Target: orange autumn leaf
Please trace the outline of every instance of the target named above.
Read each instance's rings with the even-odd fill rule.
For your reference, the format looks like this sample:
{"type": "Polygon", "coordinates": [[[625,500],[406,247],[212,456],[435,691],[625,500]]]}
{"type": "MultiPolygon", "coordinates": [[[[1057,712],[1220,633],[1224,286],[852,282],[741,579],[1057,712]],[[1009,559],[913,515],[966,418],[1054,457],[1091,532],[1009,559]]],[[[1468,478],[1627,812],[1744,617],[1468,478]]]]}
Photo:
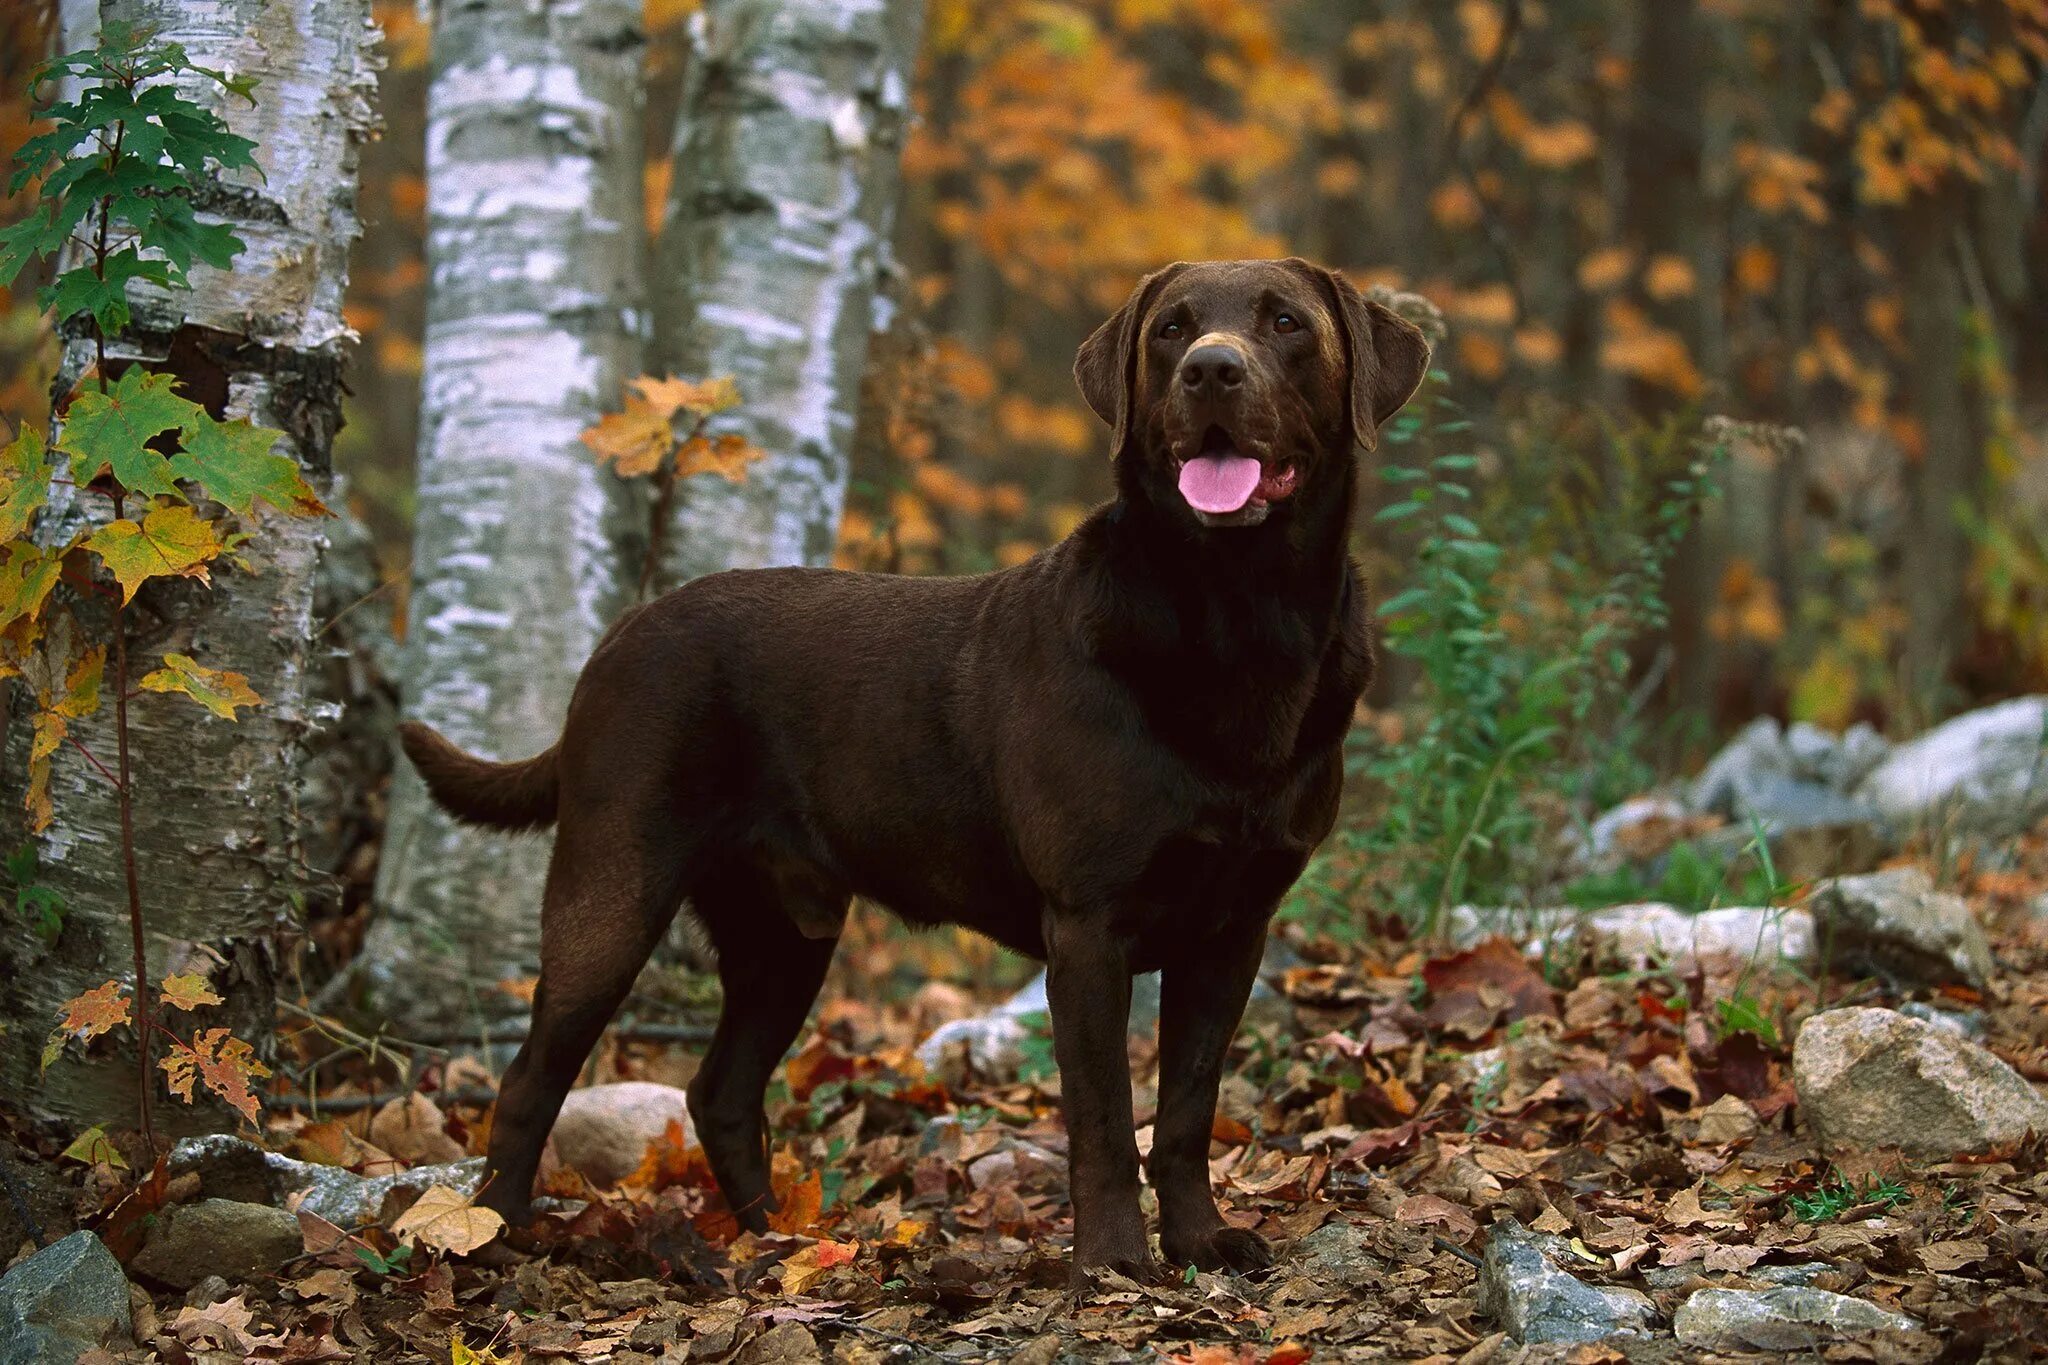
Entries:
{"type": "Polygon", "coordinates": [[[233,1037],[229,1028],[219,1027],[196,1032],[190,1044],[172,1038],[168,1055],[158,1063],[167,1076],[170,1092],[189,1103],[194,1101],[194,1082],[199,1082],[242,1115],[252,1125],[260,1121],[261,1105],[251,1088],[251,1081],[271,1075],[246,1041],[233,1037]]]}
{"type": "Polygon", "coordinates": [[[803,1234],[816,1224],[823,1211],[822,1174],[814,1169],[801,1180],[786,1188],[777,1191],[780,1208],[770,1214],[768,1220],[771,1230],[788,1234],[803,1234]]]}
{"type": "Polygon", "coordinates": [[[65,1003],[63,1019],[58,1029],[62,1033],[88,1041],[113,1029],[131,1022],[130,1002],[123,988],[118,981],[109,980],[102,985],[73,998],[65,1003]]]}
{"type": "Polygon", "coordinates": [[[714,473],[733,483],[744,482],[748,465],[766,457],[767,452],[749,443],[746,438],[735,433],[724,433],[714,439],[699,435],[691,437],[676,453],[676,468],[679,475],[689,477],[702,473],[714,473]]]}
{"type": "Polygon", "coordinates": [[[780,1282],[785,1293],[801,1294],[832,1269],[853,1263],[859,1250],[858,1242],[839,1242],[821,1240],[798,1250],[780,1264],[780,1282]]]}
{"type": "Polygon", "coordinates": [[[674,438],[669,414],[641,397],[629,396],[622,411],[606,415],[580,435],[583,443],[595,453],[601,463],[609,463],[621,477],[643,476],[655,471],[673,448],[674,438]]]}

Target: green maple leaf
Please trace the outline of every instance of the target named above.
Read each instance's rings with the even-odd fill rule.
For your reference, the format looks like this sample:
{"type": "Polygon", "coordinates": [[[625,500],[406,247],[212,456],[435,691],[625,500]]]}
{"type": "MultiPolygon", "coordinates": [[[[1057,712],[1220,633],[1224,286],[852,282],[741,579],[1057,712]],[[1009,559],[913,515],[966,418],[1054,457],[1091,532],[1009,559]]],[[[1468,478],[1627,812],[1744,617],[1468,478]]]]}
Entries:
{"type": "Polygon", "coordinates": [[[24,423],[15,439],[0,451],[0,541],[15,541],[24,536],[36,511],[46,504],[50,483],[50,469],[45,448],[39,432],[31,425],[24,423]]]}
{"type": "Polygon", "coordinates": [[[272,450],[284,433],[242,421],[223,423],[200,411],[183,428],[183,446],[170,460],[170,471],[175,477],[199,483],[209,497],[246,516],[259,498],[291,516],[325,515],[328,510],[303,478],[297,462],[272,450]]]}
{"type": "Polygon", "coordinates": [[[244,674],[205,668],[189,657],[178,653],[166,653],[163,657],[165,667],[152,672],[139,681],[141,689],[162,693],[180,693],[189,697],[215,715],[232,721],[237,719],[236,708],[260,706],[262,700],[249,686],[244,674]]]}
{"type": "Polygon", "coordinates": [[[148,448],[148,442],[164,432],[180,428],[203,410],[171,391],[176,377],[150,372],[132,365],[106,392],[83,391],[67,411],[59,448],[73,456],[72,478],[82,486],[110,466],[115,476],[128,491],[144,495],[177,494],[164,456],[148,448]]]}
{"type": "Polygon", "coordinates": [[[122,518],[101,528],[84,542],[85,548],[97,554],[122,587],[124,602],[131,600],[142,583],[156,577],[171,576],[208,577],[204,566],[224,549],[212,526],[187,505],[155,508],[139,522],[122,518]]]}

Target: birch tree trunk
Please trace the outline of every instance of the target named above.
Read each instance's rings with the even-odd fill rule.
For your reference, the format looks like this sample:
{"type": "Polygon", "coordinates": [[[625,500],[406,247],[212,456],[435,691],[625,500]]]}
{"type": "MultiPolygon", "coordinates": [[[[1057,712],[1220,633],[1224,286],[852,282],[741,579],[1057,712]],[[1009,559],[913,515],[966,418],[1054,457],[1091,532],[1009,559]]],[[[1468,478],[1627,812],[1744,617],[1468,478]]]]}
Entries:
{"type": "Polygon", "coordinates": [[[672,145],[673,174],[661,245],[665,296],[657,315],[657,351],[666,372],[695,377],[733,375],[744,399],[732,425],[768,454],[739,486],[701,475],[682,486],[664,539],[663,586],[726,568],[830,563],[843,507],[857,406],[870,335],[887,323],[888,304],[880,298],[900,185],[900,149],[922,19],[922,0],[710,0],[693,28],[692,72],[672,145]]]}
{"type": "MultiPolygon", "coordinates": [[[[513,759],[543,750],[558,735],[575,678],[620,601],[623,491],[578,440],[643,361],[641,150],[639,111],[640,5],[633,0],[444,0],[436,6],[427,118],[428,290],[414,559],[404,680],[407,711],[476,753],[513,759]]],[[[549,843],[460,828],[429,801],[415,773],[402,762],[395,774],[373,926],[360,960],[377,1007],[413,1037],[452,1037],[525,1008],[498,984],[536,972],[540,899],[549,843]]]]}
{"type": "MultiPolygon", "coordinates": [[[[235,171],[200,187],[193,200],[202,217],[229,223],[247,246],[227,272],[193,267],[189,293],[131,284],[132,329],[108,345],[109,356],[180,376],[187,395],[222,414],[278,428],[313,488],[332,500],[330,445],[340,422],[342,301],[356,220],[357,152],[373,128],[377,37],[366,0],[224,0],[201,6],[174,0],[88,0],[64,5],[62,36],[68,47],[91,43],[100,21],[126,20],[186,49],[196,64],[258,78],[254,105],[197,80],[184,93],[219,110],[235,132],[253,139],[262,175],[235,171]]],[[[198,716],[183,698],[140,693],[129,704],[137,844],[151,980],[171,970],[207,969],[227,1003],[205,1018],[268,1050],[282,935],[296,923],[307,889],[300,803],[303,774],[336,710],[323,693],[336,641],[315,617],[320,568],[333,527],[264,510],[243,520],[253,572],[222,569],[210,587],[170,582],[146,587],[128,611],[130,657],[145,670],[166,650],[244,673],[264,703],[233,724],[198,716]]],[[[63,895],[67,914],[58,941],[45,947],[12,914],[0,918],[0,1092],[27,1113],[75,1121],[133,1122],[135,1064],[70,1050],[43,1073],[37,1055],[63,1000],[110,978],[131,980],[132,966],[115,793],[75,750],[63,748],[53,760],[54,823],[36,839],[40,882],[63,895]]],[[[19,845],[27,726],[10,723],[6,748],[7,848],[19,845]]],[[[111,516],[106,498],[91,494],[54,502],[44,516],[59,531],[111,516]]],[[[90,751],[115,752],[112,705],[72,729],[90,751]]],[[[90,334],[69,333],[58,385],[67,390],[92,359],[90,334]]],[[[219,1125],[222,1111],[159,1105],[166,1131],[219,1125]]]]}

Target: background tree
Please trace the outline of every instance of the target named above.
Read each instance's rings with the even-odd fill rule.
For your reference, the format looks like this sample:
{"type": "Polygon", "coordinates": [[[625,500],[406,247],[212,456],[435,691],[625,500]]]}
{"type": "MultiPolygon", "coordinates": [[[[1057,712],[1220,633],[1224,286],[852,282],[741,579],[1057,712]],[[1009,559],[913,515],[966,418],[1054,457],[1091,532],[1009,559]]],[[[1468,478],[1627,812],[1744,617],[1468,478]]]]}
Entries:
{"type": "MultiPolygon", "coordinates": [[[[284,432],[279,446],[317,493],[331,493],[330,447],[340,420],[342,309],[355,216],[357,152],[374,127],[375,39],[366,4],[244,0],[201,11],[167,0],[65,5],[64,41],[89,43],[100,22],[122,21],[184,47],[195,63],[256,81],[256,102],[195,77],[180,88],[256,144],[256,168],[205,175],[185,193],[203,223],[226,225],[246,246],[228,270],[193,264],[189,290],[166,290],[141,279],[127,286],[131,324],[106,343],[107,372],[168,374],[214,418],[244,417],[284,432]]],[[[148,584],[126,610],[128,651],[149,661],[171,651],[243,673],[264,703],[235,724],[195,725],[187,700],[139,692],[127,701],[137,860],[149,907],[149,976],[203,968],[227,999],[218,1021],[260,1046],[269,1035],[286,934],[296,926],[308,891],[299,793],[332,711],[322,661],[335,648],[315,614],[328,529],[260,505],[242,519],[252,538],[248,572],[222,572],[208,588],[190,580],[148,584]]],[[[35,1113],[124,1122],[136,1112],[133,1068],[66,1057],[40,1072],[39,1045],[61,1002],[108,978],[133,980],[117,795],[81,751],[116,753],[112,704],[73,726],[74,745],[52,758],[50,826],[34,838],[37,884],[62,899],[63,931],[47,944],[16,917],[0,933],[0,1087],[35,1113]]],[[[116,514],[106,498],[83,492],[45,508],[41,534],[53,543],[116,514]]],[[[56,394],[67,395],[96,358],[94,324],[75,318],[64,325],[56,394]]],[[[23,843],[21,788],[28,776],[26,725],[8,725],[9,848],[23,843]]],[[[214,1122],[177,1109],[173,1123],[214,1122]]]]}
{"type": "MultiPolygon", "coordinates": [[[[641,363],[643,320],[639,96],[640,8],[623,0],[574,0],[537,7],[508,0],[451,0],[435,7],[427,111],[427,307],[410,608],[404,672],[407,711],[474,751],[510,759],[542,750],[557,736],[576,674],[624,598],[619,546],[626,495],[592,460],[577,436],[641,363]]],[[[548,846],[464,830],[433,806],[409,767],[396,774],[378,881],[378,916],[361,960],[378,1005],[415,1034],[447,1037],[524,1007],[498,983],[532,975],[538,954],[538,905],[548,846]]]]}
{"type": "Polygon", "coordinates": [[[922,0],[710,0],[693,35],[689,74],[673,141],[656,330],[661,367],[672,374],[734,377],[743,403],[726,423],[767,454],[741,483],[697,477],[678,490],[673,514],[660,529],[664,587],[724,568],[829,563],[836,544],[871,333],[888,318],[878,298],[894,268],[890,247],[898,201],[900,149],[922,20],[922,0]]]}

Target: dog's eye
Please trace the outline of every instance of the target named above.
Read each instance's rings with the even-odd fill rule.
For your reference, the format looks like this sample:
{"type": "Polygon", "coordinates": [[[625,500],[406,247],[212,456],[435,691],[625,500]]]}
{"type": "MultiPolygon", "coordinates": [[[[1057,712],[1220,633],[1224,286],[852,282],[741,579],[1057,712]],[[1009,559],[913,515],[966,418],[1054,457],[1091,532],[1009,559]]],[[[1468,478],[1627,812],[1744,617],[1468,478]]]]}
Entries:
{"type": "Polygon", "coordinates": [[[1159,334],[1163,339],[1175,339],[1182,335],[1183,329],[1182,325],[1176,321],[1169,321],[1161,327],[1159,334]]]}
{"type": "Polygon", "coordinates": [[[1277,315],[1274,320],[1274,328],[1276,332],[1284,334],[1291,333],[1299,330],[1301,325],[1294,315],[1284,312],[1277,315]]]}

